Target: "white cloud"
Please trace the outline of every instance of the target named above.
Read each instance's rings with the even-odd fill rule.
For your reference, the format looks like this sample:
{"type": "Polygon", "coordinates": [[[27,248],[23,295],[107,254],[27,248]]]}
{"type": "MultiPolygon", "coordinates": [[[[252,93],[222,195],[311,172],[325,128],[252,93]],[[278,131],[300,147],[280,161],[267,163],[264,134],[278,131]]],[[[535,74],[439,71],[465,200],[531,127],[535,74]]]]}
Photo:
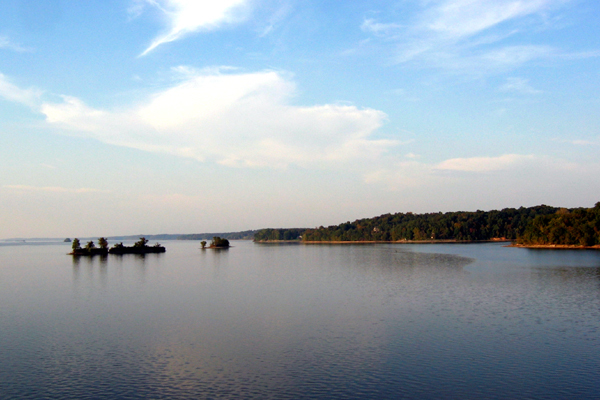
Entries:
{"type": "Polygon", "coordinates": [[[217,69],[198,71],[179,67],[183,80],[166,90],[156,93],[138,104],[124,109],[108,111],[91,108],[79,99],[65,96],[61,103],[43,103],[41,110],[49,124],[75,135],[94,138],[107,143],[131,147],[148,151],[157,151],[202,160],[208,160],[231,166],[262,166],[283,167],[293,163],[302,166],[360,159],[374,159],[398,142],[390,140],[376,139],[371,137],[387,118],[383,112],[372,109],[363,109],[350,105],[293,106],[287,103],[295,90],[294,84],[280,73],[272,71],[249,73],[224,73],[217,69]]]}
{"type": "Polygon", "coordinates": [[[82,194],[85,193],[107,193],[109,191],[90,188],[75,188],[53,187],[43,187],[24,185],[3,185],[3,188],[16,190],[21,191],[45,192],[64,193],[82,194]]]}
{"type": "Polygon", "coordinates": [[[16,102],[27,105],[33,107],[38,104],[42,92],[36,89],[22,89],[17,86],[13,84],[0,72],[0,96],[10,101],[16,102]]]}
{"type": "Polygon", "coordinates": [[[433,167],[438,170],[444,170],[468,172],[487,172],[505,170],[516,167],[524,163],[536,159],[533,155],[506,154],[498,157],[482,157],[460,158],[449,159],[433,167]]]}
{"type": "MultiPolygon", "coordinates": [[[[157,8],[164,14],[168,21],[169,27],[168,31],[154,39],[151,45],[140,55],[145,55],[160,45],[180,39],[187,34],[202,31],[208,31],[216,29],[223,25],[237,22],[244,19],[244,13],[249,5],[249,0],[222,0],[218,1],[208,0],[146,0],[146,2],[157,8]]],[[[140,13],[139,2],[138,7],[134,7],[129,11],[132,13],[140,13]]]]}
{"type": "Polygon", "coordinates": [[[499,89],[502,92],[514,92],[524,94],[538,94],[543,92],[534,88],[529,84],[529,80],[523,78],[515,77],[511,77],[506,79],[506,83],[500,86],[499,89]]]}

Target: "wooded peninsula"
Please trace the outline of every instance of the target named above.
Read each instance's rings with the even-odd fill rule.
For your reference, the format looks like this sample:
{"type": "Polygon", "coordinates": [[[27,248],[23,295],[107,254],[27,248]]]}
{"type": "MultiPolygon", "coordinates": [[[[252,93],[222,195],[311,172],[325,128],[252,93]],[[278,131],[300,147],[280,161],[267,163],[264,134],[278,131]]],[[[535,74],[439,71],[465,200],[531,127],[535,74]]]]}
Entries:
{"type": "Polygon", "coordinates": [[[582,247],[600,247],[600,201],[592,208],[560,208],[544,205],[532,207],[506,208],[501,210],[466,212],[428,213],[424,214],[404,213],[388,214],[325,227],[310,229],[295,228],[291,229],[261,229],[254,236],[254,242],[300,241],[305,243],[318,242],[464,242],[491,241],[510,241],[520,246],[535,247],[569,246],[582,247]]]}

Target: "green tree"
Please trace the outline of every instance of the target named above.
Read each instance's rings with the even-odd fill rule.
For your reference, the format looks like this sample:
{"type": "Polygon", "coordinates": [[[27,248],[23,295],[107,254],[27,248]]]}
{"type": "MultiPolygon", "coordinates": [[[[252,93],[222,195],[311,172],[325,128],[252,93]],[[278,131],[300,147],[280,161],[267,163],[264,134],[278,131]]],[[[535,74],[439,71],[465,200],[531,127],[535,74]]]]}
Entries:
{"type": "Polygon", "coordinates": [[[101,249],[107,249],[108,247],[108,242],[106,238],[102,237],[98,239],[98,244],[101,249]]]}
{"type": "Polygon", "coordinates": [[[211,247],[229,247],[229,241],[226,239],[216,236],[214,236],[212,241],[211,243],[211,247]]]}
{"type": "Polygon", "coordinates": [[[90,251],[94,248],[95,248],[95,245],[93,241],[89,241],[85,246],[85,250],[90,251]]]}
{"type": "Polygon", "coordinates": [[[134,247],[139,248],[147,247],[148,240],[144,237],[141,237],[139,241],[134,244],[134,247]]]}
{"type": "Polygon", "coordinates": [[[203,250],[206,246],[207,242],[204,240],[200,242],[200,243],[202,247],[203,250]]]}
{"type": "Polygon", "coordinates": [[[78,238],[74,238],[74,240],[72,242],[72,249],[75,250],[80,250],[81,248],[80,242],[78,238]]]}

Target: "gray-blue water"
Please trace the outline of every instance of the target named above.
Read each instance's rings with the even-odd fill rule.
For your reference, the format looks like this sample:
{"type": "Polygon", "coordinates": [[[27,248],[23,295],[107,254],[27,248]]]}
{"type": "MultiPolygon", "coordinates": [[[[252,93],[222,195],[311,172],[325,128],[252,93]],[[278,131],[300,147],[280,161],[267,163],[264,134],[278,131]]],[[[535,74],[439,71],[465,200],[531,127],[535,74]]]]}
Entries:
{"type": "Polygon", "coordinates": [[[0,246],[0,399],[158,399],[227,398],[326,399],[485,399],[600,399],[600,251],[535,251],[503,247],[499,244],[447,245],[261,245],[233,241],[234,247],[225,251],[200,251],[198,242],[166,241],[167,253],[142,257],[134,255],[72,259],[68,244],[0,246]]]}

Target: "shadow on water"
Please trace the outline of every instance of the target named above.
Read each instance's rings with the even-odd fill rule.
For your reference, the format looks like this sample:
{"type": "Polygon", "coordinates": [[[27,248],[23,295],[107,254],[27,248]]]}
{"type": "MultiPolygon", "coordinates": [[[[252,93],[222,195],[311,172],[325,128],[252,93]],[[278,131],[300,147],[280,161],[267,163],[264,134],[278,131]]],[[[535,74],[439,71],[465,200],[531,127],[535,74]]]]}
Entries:
{"type": "Polygon", "coordinates": [[[102,286],[107,286],[109,275],[109,268],[116,267],[118,271],[123,272],[124,265],[129,264],[133,266],[139,277],[139,281],[143,283],[147,272],[147,267],[150,261],[157,263],[160,258],[165,255],[162,253],[153,253],[151,254],[116,254],[88,256],[72,256],[73,283],[77,285],[81,278],[82,268],[85,268],[86,275],[90,281],[93,281],[96,270],[99,272],[100,279],[102,286]]]}

